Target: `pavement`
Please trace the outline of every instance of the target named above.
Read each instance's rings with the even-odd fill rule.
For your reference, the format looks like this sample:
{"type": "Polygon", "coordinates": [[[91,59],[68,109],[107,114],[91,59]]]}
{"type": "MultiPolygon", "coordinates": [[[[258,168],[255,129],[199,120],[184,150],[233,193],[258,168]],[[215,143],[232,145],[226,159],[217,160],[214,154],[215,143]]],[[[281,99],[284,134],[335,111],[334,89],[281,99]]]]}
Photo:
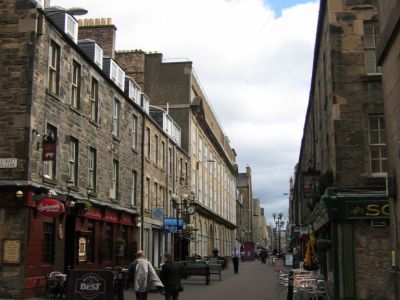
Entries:
{"type": "MultiPolygon", "coordinates": [[[[231,262],[230,268],[222,271],[222,279],[220,282],[217,275],[212,275],[210,284],[206,287],[204,277],[195,277],[182,281],[184,291],[180,293],[179,300],[268,300],[280,300],[277,275],[274,270],[274,267],[269,264],[262,264],[258,261],[254,262],[245,262],[239,264],[239,274],[235,275],[233,271],[233,266],[231,262]]],[[[125,300],[136,300],[133,290],[129,289],[124,292],[124,296],[125,300]]],[[[166,299],[160,293],[150,293],[147,300],[159,300],[166,299]]],[[[43,300],[43,298],[31,298],[31,300],[43,300]]]]}
{"type": "MultiPolygon", "coordinates": [[[[222,271],[222,279],[220,282],[217,275],[212,275],[210,285],[206,286],[204,278],[200,277],[182,281],[184,288],[184,292],[180,293],[179,300],[221,300],[225,299],[230,300],[280,300],[279,293],[277,275],[275,274],[273,266],[266,264],[262,264],[258,261],[254,262],[239,263],[239,275],[233,274],[233,265],[230,263],[230,269],[222,271]]],[[[160,293],[149,294],[148,300],[160,300],[165,298],[160,293]]],[[[134,300],[136,299],[132,290],[125,291],[125,300],[134,300]]]]}

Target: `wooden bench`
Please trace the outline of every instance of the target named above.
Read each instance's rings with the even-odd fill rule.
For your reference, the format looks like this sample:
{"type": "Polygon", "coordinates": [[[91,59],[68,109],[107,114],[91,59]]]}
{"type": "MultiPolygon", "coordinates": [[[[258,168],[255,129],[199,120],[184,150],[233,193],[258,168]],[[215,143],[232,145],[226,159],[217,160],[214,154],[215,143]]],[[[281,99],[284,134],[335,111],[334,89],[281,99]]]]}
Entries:
{"type": "Polygon", "coordinates": [[[219,276],[219,280],[221,281],[222,269],[222,265],[218,263],[216,264],[208,264],[210,272],[210,275],[213,275],[214,274],[219,276]]]}
{"type": "Polygon", "coordinates": [[[204,276],[206,281],[206,285],[209,285],[210,281],[210,268],[208,265],[196,264],[180,264],[179,267],[180,276],[182,279],[186,279],[191,276],[204,276]]]}

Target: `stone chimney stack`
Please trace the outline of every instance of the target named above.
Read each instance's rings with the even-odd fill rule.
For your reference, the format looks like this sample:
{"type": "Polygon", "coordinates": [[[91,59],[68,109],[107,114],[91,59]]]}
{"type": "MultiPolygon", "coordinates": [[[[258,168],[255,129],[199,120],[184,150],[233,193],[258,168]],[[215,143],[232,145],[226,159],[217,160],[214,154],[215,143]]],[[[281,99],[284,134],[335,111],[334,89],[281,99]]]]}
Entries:
{"type": "Polygon", "coordinates": [[[118,64],[124,69],[126,75],[133,78],[141,87],[144,91],[145,73],[145,65],[146,53],[141,50],[130,50],[128,51],[117,51],[115,59],[118,64]]]}
{"type": "Polygon", "coordinates": [[[91,39],[96,41],[103,49],[105,55],[115,59],[115,48],[116,32],[117,28],[112,23],[112,18],[97,18],[95,19],[87,19],[79,20],[79,24],[78,39],[80,40],[87,39],[91,39]]]}

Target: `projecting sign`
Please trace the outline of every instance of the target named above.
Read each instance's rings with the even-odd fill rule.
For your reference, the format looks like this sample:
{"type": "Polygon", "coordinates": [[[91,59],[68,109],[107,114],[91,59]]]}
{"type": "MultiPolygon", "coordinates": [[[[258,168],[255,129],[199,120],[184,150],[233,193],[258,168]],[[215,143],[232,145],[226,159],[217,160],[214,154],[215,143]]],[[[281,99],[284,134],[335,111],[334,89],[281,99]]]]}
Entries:
{"type": "MultiPolygon", "coordinates": [[[[165,218],[164,221],[163,228],[164,226],[164,231],[167,233],[176,233],[177,229],[177,219],[175,218],[165,218]]],[[[178,219],[178,230],[183,230],[183,219],[178,219]]]]}
{"type": "Polygon", "coordinates": [[[0,168],[4,168],[2,169],[9,168],[16,168],[17,166],[17,158],[0,158],[0,168]]]}
{"type": "Polygon", "coordinates": [[[65,208],[63,203],[56,199],[50,198],[42,198],[37,205],[37,210],[39,215],[46,217],[53,217],[57,216],[61,214],[65,211],[65,208]]]}

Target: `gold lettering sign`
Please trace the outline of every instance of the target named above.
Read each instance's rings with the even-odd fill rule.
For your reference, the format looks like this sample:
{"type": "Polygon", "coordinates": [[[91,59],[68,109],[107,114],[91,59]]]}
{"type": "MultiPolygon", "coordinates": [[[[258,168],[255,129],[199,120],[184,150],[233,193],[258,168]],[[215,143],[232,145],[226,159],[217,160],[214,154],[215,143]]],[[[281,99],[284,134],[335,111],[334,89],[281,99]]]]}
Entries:
{"type": "Polygon", "coordinates": [[[367,206],[367,209],[366,216],[389,216],[389,204],[381,205],[375,204],[371,204],[367,206]]]}
{"type": "Polygon", "coordinates": [[[21,241],[19,240],[3,240],[3,263],[6,264],[18,264],[20,263],[21,249],[21,241]]]}

